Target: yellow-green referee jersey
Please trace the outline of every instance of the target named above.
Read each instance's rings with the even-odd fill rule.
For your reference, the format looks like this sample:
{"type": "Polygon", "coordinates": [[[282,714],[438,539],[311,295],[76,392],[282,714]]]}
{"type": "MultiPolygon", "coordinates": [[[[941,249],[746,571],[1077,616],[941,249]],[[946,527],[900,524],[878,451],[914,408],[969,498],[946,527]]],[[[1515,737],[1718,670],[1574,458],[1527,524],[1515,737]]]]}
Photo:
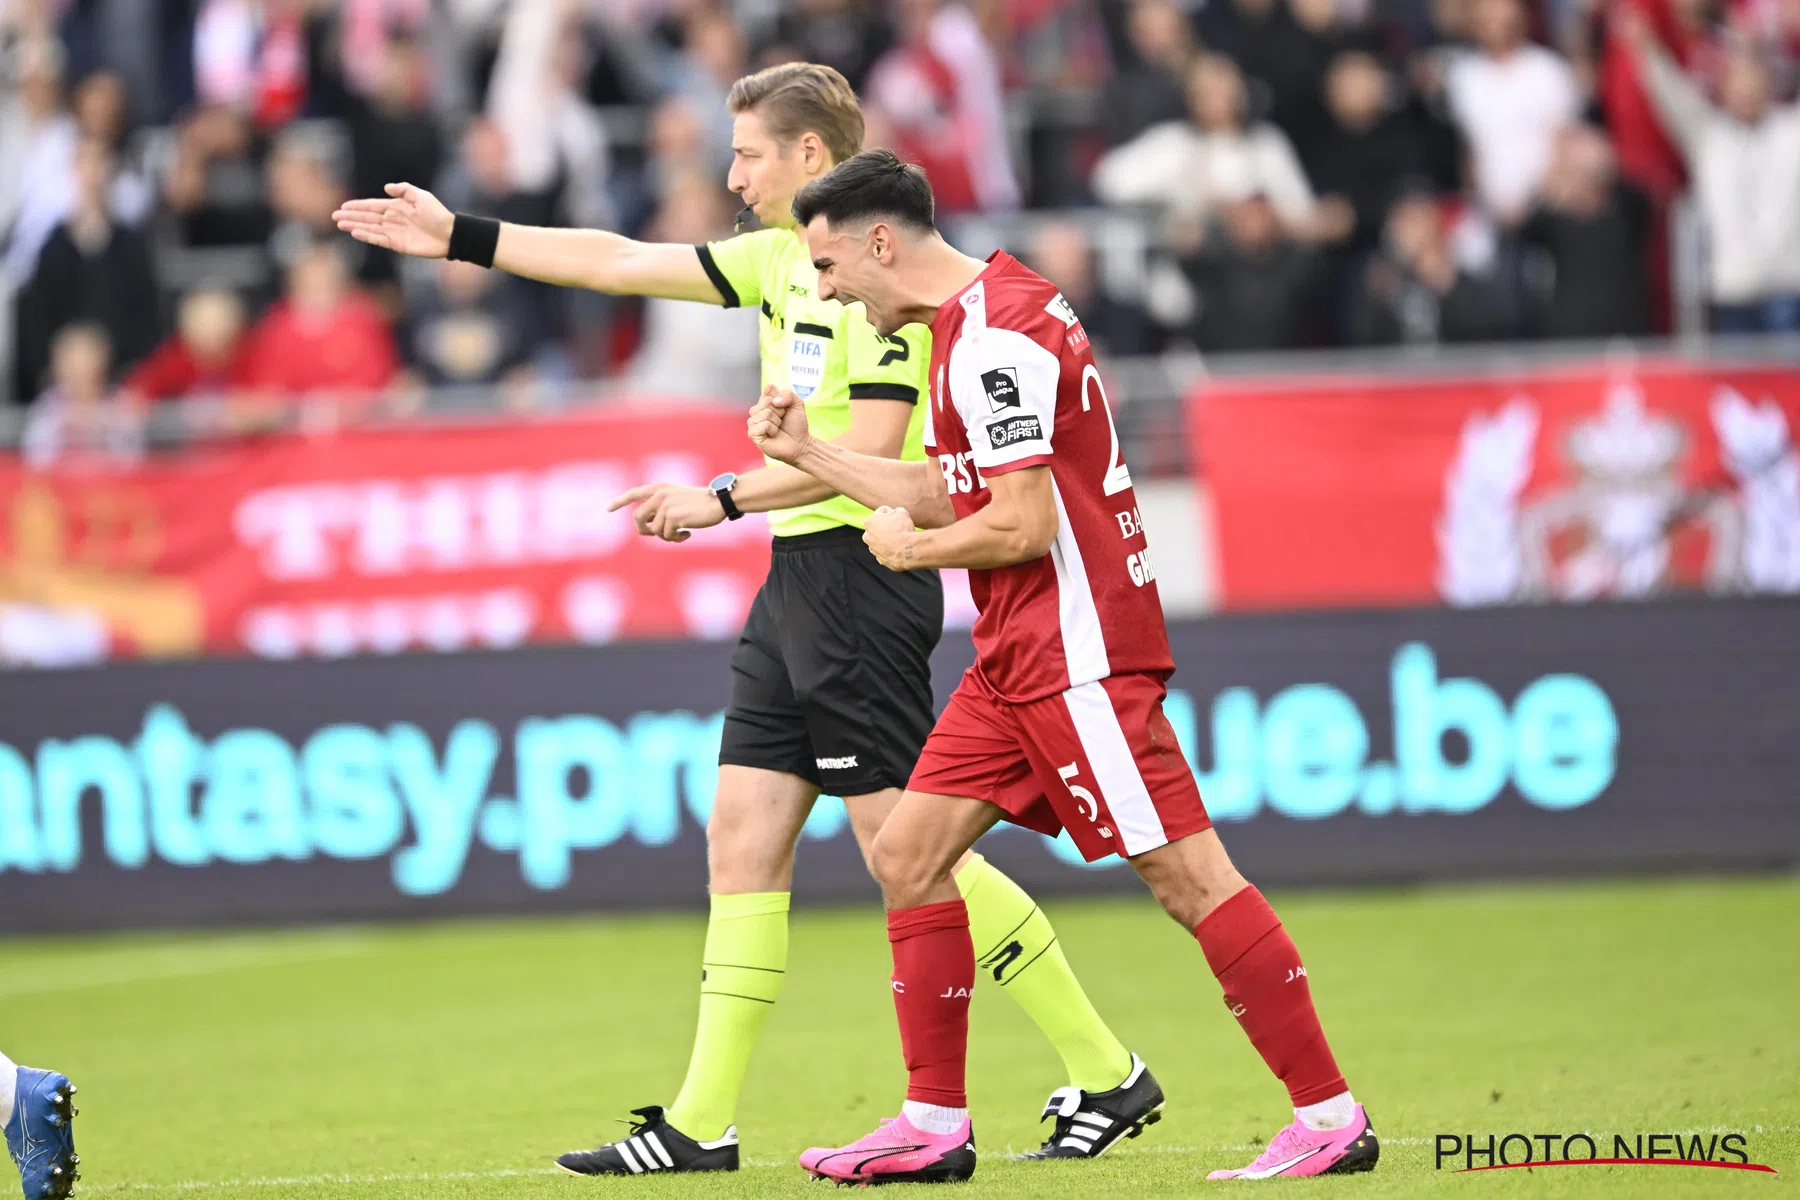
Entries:
{"type": "MultiPolygon", "coordinates": [[[[915,462],[924,459],[922,436],[930,346],[929,327],[915,322],[891,337],[879,335],[865,318],[862,305],[820,300],[808,250],[797,230],[767,229],[696,247],[703,268],[729,307],[760,307],[761,382],[788,387],[804,401],[810,430],[822,438],[836,438],[848,430],[852,399],[882,399],[914,404],[900,458],[915,462]]],[[[817,503],[769,512],[771,531],[779,537],[806,534],[841,526],[863,528],[870,510],[847,497],[837,496],[817,503]]]]}

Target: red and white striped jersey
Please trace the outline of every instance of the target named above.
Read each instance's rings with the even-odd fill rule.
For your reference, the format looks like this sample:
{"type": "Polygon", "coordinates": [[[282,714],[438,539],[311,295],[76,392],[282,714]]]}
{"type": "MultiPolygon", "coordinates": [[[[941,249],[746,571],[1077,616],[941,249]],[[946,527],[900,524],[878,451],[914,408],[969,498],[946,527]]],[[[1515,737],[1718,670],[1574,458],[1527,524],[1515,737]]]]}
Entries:
{"type": "Polygon", "coordinates": [[[1166,628],[1135,496],[1106,394],[1084,329],[1057,287],[1000,251],[973,284],[940,306],[932,324],[931,401],[924,428],[925,451],[939,461],[958,520],[974,515],[992,500],[985,478],[1031,467],[1049,467],[1059,518],[1056,540],[1046,557],[1007,568],[969,571],[971,592],[979,613],[973,631],[978,669],[992,690],[1009,702],[1026,703],[1117,674],[1173,672],[1166,628]]]}

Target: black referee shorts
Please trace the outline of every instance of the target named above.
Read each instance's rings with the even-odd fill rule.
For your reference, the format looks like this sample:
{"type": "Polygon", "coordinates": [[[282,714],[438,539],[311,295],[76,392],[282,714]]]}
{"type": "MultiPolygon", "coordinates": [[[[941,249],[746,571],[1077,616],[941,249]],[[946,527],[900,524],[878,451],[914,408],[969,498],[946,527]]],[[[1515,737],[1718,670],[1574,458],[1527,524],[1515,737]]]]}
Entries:
{"type": "Polygon", "coordinates": [[[861,529],[842,527],[810,534],[775,538],[769,575],[755,599],[732,661],[733,685],[724,725],[719,763],[787,772],[819,785],[828,795],[855,796],[905,785],[934,722],[929,657],[942,633],[943,591],[936,571],[892,572],[881,566],[863,544],[861,529]]]}

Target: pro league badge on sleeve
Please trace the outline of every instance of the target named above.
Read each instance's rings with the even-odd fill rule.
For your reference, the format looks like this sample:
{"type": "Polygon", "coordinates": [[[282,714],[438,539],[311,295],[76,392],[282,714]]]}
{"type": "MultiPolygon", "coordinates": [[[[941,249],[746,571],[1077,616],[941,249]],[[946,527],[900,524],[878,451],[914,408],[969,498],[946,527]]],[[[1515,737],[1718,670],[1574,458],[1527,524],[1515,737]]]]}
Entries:
{"type": "Polygon", "coordinates": [[[1008,409],[1022,407],[1022,400],[1016,368],[1002,367],[985,372],[979,377],[993,412],[998,413],[1008,409]]]}

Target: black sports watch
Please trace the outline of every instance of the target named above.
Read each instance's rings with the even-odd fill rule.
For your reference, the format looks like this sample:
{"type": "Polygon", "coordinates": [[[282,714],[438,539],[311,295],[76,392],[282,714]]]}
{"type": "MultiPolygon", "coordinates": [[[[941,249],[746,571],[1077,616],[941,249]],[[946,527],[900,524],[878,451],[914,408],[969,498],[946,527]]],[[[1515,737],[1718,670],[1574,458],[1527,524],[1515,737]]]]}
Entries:
{"type": "Polygon", "coordinates": [[[707,485],[709,490],[719,501],[728,520],[736,520],[745,515],[732,498],[731,494],[738,482],[738,476],[730,471],[716,477],[707,485]]]}

